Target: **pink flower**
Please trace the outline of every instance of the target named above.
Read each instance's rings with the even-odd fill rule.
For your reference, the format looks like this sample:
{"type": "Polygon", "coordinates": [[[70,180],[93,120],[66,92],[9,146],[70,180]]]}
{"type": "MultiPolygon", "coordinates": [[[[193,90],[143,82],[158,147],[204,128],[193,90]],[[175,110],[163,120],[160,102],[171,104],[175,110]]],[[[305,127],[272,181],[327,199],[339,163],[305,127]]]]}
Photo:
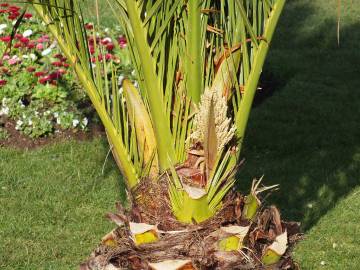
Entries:
{"type": "Polygon", "coordinates": [[[107,38],[102,39],[101,42],[102,45],[106,45],[110,43],[111,41],[111,39],[107,37],[107,38]]]}
{"type": "Polygon", "coordinates": [[[66,70],[61,68],[57,71],[61,74],[61,75],[66,74],[66,70]]]}
{"type": "Polygon", "coordinates": [[[9,66],[10,65],[14,65],[22,61],[15,55],[16,56],[14,56],[10,59],[8,61],[9,66]]]}
{"type": "Polygon", "coordinates": [[[42,43],[38,43],[36,46],[36,49],[39,50],[43,50],[44,48],[44,47],[42,43]]]}
{"type": "Polygon", "coordinates": [[[120,36],[118,39],[118,42],[121,48],[125,48],[127,44],[127,41],[125,37],[124,36],[120,36]]]}
{"type": "Polygon", "coordinates": [[[108,60],[112,59],[112,54],[108,53],[105,55],[105,59],[108,60]]]}

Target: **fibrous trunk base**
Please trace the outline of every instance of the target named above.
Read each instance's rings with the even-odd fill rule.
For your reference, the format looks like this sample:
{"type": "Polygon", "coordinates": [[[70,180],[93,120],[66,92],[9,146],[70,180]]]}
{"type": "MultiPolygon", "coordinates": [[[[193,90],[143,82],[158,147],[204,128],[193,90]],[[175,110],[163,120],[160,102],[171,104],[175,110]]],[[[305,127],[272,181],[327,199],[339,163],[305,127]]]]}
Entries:
{"type": "MultiPolygon", "coordinates": [[[[211,219],[200,224],[185,225],[178,222],[172,215],[166,199],[162,201],[156,201],[164,196],[156,196],[158,192],[162,193],[166,187],[161,185],[154,189],[147,189],[146,194],[140,194],[144,197],[141,204],[144,208],[134,204],[131,210],[127,212],[118,206],[117,216],[125,220],[124,226],[120,226],[111,233],[112,245],[105,241],[98,246],[87,261],[81,265],[80,270],[135,269],[133,270],[152,269],[149,264],[173,259],[191,260],[193,267],[183,269],[219,269],[223,270],[232,269],[299,269],[297,265],[291,258],[291,251],[294,243],[301,238],[298,223],[281,221],[279,211],[273,206],[261,210],[252,221],[247,221],[242,218],[242,212],[245,200],[241,194],[233,192],[225,198],[223,208],[211,219]],[[219,251],[219,241],[224,238],[224,234],[219,228],[231,225],[250,226],[249,231],[243,241],[243,246],[235,251],[219,251]],[[127,222],[144,222],[159,226],[159,240],[151,243],[136,245],[127,222]],[[288,235],[288,247],[286,252],[278,263],[265,267],[261,260],[266,249],[275,239],[280,234],[286,230],[288,235]],[[143,214],[149,206],[147,214],[143,214]]],[[[138,192],[142,193],[145,189],[140,188],[138,192]]]]}

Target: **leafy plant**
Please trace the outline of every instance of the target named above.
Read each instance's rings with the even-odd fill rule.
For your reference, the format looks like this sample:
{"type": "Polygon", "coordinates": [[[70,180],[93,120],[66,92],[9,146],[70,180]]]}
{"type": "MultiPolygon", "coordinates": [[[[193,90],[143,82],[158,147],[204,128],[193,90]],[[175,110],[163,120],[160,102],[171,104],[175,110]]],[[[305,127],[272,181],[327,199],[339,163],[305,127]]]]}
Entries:
{"type": "MultiPolygon", "coordinates": [[[[82,103],[88,103],[86,96],[79,88],[75,77],[66,58],[61,52],[54,38],[48,35],[46,27],[38,18],[28,11],[22,14],[21,7],[1,1],[0,8],[0,105],[1,114],[18,123],[17,128],[21,132],[34,138],[43,136],[63,130],[86,130],[88,120],[85,115],[93,115],[93,109],[89,106],[85,109],[77,104],[82,103]],[[13,26],[20,17],[21,21],[13,34],[13,26]],[[5,97],[6,103],[1,102],[5,97]]],[[[99,28],[95,30],[92,23],[86,22],[84,26],[86,30],[92,65],[95,69],[96,58],[109,62],[110,58],[118,76],[121,74],[132,78],[133,69],[130,60],[126,39],[119,28],[99,28]],[[95,47],[102,50],[102,55],[95,55],[95,47]]],[[[108,76],[103,72],[101,76],[108,76]]]]}
{"type": "MultiPolygon", "coordinates": [[[[103,122],[114,157],[125,178],[134,206],[132,216],[140,216],[137,220],[151,224],[135,223],[121,214],[108,216],[118,225],[128,227],[135,245],[161,241],[160,233],[152,223],[168,229],[194,223],[211,222],[226,205],[226,199],[235,182],[234,175],[238,165],[246,127],[256,89],[273,34],[286,0],[234,0],[222,1],[200,0],[150,1],[119,0],[107,1],[125,32],[138,85],[137,89],[131,80],[125,79],[119,89],[116,71],[112,62],[100,61],[104,56],[100,48],[95,47],[95,69],[91,64],[92,60],[81,11],[80,1],[72,0],[51,1],[29,0],[54,37],[74,70],[103,122]]],[[[248,197],[255,201],[247,208],[255,212],[241,215],[244,222],[251,223],[261,204],[256,195],[259,191],[257,181],[248,197]]],[[[237,237],[236,246],[243,248],[243,241],[249,230],[239,229],[239,222],[234,228],[223,229],[225,233],[237,237]]],[[[272,251],[271,263],[279,260],[286,250],[287,239],[285,235],[272,251]]],[[[116,245],[114,233],[110,233],[102,241],[109,246],[116,245]]],[[[220,251],[227,251],[234,247],[227,248],[227,241],[221,241],[220,251]]],[[[282,229],[278,229],[276,235],[283,234],[282,229]]]]}

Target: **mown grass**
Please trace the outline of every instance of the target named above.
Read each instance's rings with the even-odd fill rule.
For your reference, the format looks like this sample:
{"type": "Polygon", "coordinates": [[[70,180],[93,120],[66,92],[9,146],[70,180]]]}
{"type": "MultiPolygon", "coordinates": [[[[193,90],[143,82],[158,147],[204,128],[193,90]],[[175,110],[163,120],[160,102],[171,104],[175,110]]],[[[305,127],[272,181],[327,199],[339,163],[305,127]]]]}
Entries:
{"type": "MultiPolygon", "coordinates": [[[[281,189],[266,200],[268,204],[274,203],[280,207],[284,219],[302,221],[306,237],[295,250],[295,255],[303,269],[357,269],[360,264],[360,185],[360,114],[359,76],[360,54],[360,4],[355,1],[344,0],[340,48],[337,47],[335,1],[321,0],[290,0],[287,5],[264,69],[280,81],[281,85],[269,99],[253,110],[250,121],[243,154],[247,161],[239,174],[239,189],[247,193],[252,177],[265,175],[264,184],[281,183],[281,189]]],[[[113,227],[102,218],[104,213],[112,209],[114,201],[124,199],[124,190],[112,159],[107,162],[102,176],[101,170],[108,149],[104,140],[98,139],[92,142],[78,143],[70,142],[30,152],[1,149],[0,157],[0,269],[72,269],[86,257],[101,237],[113,227]]]]}
{"type": "Polygon", "coordinates": [[[56,145],[33,151],[24,151],[1,149],[0,156],[0,269],[73,269],[86,257],[97,243],[102,235],[114,227],[104,217],[105,213],[113,209],[114,202],[118,200],[124,201],[125,195],[120,175],[112,162],[106,163],[104,173],[102,174],[103,163],[108,150],[105,140],[98,139],[91,142],[76,143],[72,142],[56,145]]]}

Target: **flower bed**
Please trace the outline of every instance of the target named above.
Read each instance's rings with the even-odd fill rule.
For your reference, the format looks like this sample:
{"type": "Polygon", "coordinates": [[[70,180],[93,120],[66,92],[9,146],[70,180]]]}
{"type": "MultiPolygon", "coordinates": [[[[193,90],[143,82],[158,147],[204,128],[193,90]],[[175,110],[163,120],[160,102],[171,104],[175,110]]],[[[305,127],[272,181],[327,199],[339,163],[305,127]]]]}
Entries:
{"type": "MultiPolygon", "coordinates": [[[[0,135],[0,140],[7,139],[6,122],[16,122],[15,129],[22,133],[33,138],[43,137],[55,133],[59,133],[70,130],[74,132],[87,130],[88,125],[92,118],[92,108],[85,95],[76,82],[77,80],[66,58],[61,52],[55,40],[47,33],[46,28],[32,13],[26,12],[23,17],[20,26],[16,29],[16,33],[12,33],[15,23],[21,16],[22,11],[20,7],[6,3],[0,3],[0,135]]],[[[89,50],[94,68],[96,60],[110,62],[115,65],[118,72],[131,74],[132,69],[130,65],[129,55],[126,49],[126,40],[121,33],[120,29],[102,29],[98,27],[94,28],[93,24],[89,23],[85,26],[88,32],[89,50]],[[101,54],[95,51],[100,48],[101,54]]]]}

